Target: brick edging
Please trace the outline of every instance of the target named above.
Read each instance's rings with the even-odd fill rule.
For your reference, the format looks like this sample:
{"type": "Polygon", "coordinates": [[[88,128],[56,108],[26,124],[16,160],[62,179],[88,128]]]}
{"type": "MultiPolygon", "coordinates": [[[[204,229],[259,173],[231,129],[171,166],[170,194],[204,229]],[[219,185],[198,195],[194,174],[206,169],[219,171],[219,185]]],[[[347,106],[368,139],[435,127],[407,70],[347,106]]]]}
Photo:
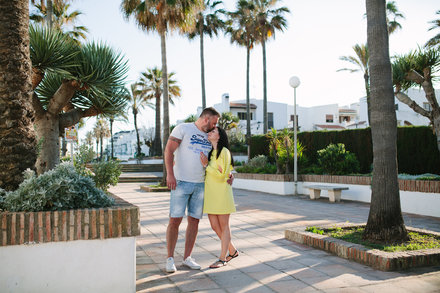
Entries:
{"type": "MultiPolygon", "coordinates": [[[[306,227],[302,227],[289,230],[285,230],[285,238],[291,241],[327,251],[340,257],[355,261],[362,264],[367,265],[382,271],[395,271],[424,266],[432,266],[440,264],[440,249],[428,249],[412,251],[398,252],[386,252],[373,249],[368,249],[361,245],[351,243],[325,235],[321,235],[314,233],[305,231],[306,227]]],[[[410,227],[406,227],[408,231],[413,231],[421,233],[428,233],[440,236],[440,233],[410,227]]],[[[343,224],[339,227],[348,227],[359,226],[362,224],[350,225],[343,224]]],[[[335,228],[331,226],[322,228],[335,228]]]]}
{"type": "Polygon", "coordinates": [[[101,239],[140,236],[140,224],[139,207],[133,205],[114,195],[112,195],[115,199],[115,205],[108,208],[67,210],[59,211],[25,212],[0,212],[0,247],[4,246],[65,241],[101,239]]]}
{"type": "MultiPolygon", "coordinates": [[[[347,176],[325,175],[310,175],[302,174],[298,176],[298,181],[303,182],[315,182],[332,183],[343,184],[366,185],[371,185],[371,176],[347,176]]],[[[399,179],[399,189],[402,191],[407,191],[431,193],[440,193],[440,181],[430,180],[407,180],[399,179]]],[[[263,174],[241,173],[237,173],[233,176],[238,179],[262,180],[266,181],[287,182],[293,182],[293,174],[263,174]]]]}

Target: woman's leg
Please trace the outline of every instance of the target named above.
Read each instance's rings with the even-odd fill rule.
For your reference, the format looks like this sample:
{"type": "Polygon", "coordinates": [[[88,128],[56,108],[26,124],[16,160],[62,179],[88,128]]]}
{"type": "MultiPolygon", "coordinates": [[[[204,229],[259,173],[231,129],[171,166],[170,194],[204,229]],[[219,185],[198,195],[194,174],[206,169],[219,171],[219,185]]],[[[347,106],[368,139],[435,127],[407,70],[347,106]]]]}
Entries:
{"type": "Polygon", "coordinates": [[[222,231],[221,227],[219,222],[218,215],[212,214],[208,214],[208,216],[210,223],[211,227],[220,239],[221,239],[222,231]]]}
{"type": "Polygon", "coordinates": [[[223,215],[218,215],[219,223],[222,231],[221,238],[221,250],[220,259],[222,260],[226,260],[226,256],[229,249],[229,254],[233,254],[236,250],[234,246],[231,241],[231,233],[229,223],[230,214],[227,214],[223,215]]]}

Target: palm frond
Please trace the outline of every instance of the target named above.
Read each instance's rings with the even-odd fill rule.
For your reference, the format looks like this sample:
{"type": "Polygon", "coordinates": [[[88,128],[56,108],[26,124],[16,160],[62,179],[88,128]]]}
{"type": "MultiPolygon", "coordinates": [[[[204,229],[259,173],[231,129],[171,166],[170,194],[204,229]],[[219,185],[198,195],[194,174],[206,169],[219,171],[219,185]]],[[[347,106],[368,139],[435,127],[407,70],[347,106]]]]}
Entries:
{"type": "Polygon", "coordinates": [[[75,69],[78,65],[75,58],[80,54],[80,48],[67,36],[60,31],[55,29],[49,29],[45,27],[37,25],[31,25],[29,29],[30,43],[30,55],[32,63],[32,67],[36,68],[44,72],[50,72],[60,74],[67,78],[71,77],[70,72],[75,69]]]}

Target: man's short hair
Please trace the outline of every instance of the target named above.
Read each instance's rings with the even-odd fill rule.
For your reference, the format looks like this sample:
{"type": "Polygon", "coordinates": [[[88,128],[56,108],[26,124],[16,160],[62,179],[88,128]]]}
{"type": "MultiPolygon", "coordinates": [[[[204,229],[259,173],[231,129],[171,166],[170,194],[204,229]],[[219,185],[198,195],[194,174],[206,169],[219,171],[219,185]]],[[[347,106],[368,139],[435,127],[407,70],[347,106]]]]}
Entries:
{"type": "Polygon", "coordinates": [[[200,117],[209,116],[216,116],[220,117],[221,116],[217,110],[216,110],[212,107],[207,107],[209,108],[205,108],[200,115],[200,117]]]}

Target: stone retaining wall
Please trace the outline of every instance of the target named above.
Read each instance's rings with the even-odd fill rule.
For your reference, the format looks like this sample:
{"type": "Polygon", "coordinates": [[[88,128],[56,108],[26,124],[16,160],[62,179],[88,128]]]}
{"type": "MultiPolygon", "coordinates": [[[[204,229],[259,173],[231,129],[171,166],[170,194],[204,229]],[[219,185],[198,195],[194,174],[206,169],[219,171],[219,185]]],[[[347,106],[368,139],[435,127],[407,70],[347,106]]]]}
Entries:
{"type": "Polygon", "coordinates": [[[140,225],[139,208],[113,195],[116,201],[114,206],[107,208],[70,210],[39,212],[0,212],[0,246],[54,242],[80,240],[105,239],[110,238],[131,237],[140,235],[140,225]]]}
{"type": "MultiPolygon", "coordinates": [[[[303,182],[312,182],[333,183],[346,184],[367,185],[371,184],[371,176],[344,176],[322,175],[298,175],[298,181],[303,182]]],[[[399,189],[403,191],[434,193],[440,193],[440,181],[428,180],[405,180],[399,179],[399,189]]],[[[293,182],[293,174],[260,174],[240,173],[236,173],[233,177],[240,179],[246,179],[285,182],[293,182]]]]}

